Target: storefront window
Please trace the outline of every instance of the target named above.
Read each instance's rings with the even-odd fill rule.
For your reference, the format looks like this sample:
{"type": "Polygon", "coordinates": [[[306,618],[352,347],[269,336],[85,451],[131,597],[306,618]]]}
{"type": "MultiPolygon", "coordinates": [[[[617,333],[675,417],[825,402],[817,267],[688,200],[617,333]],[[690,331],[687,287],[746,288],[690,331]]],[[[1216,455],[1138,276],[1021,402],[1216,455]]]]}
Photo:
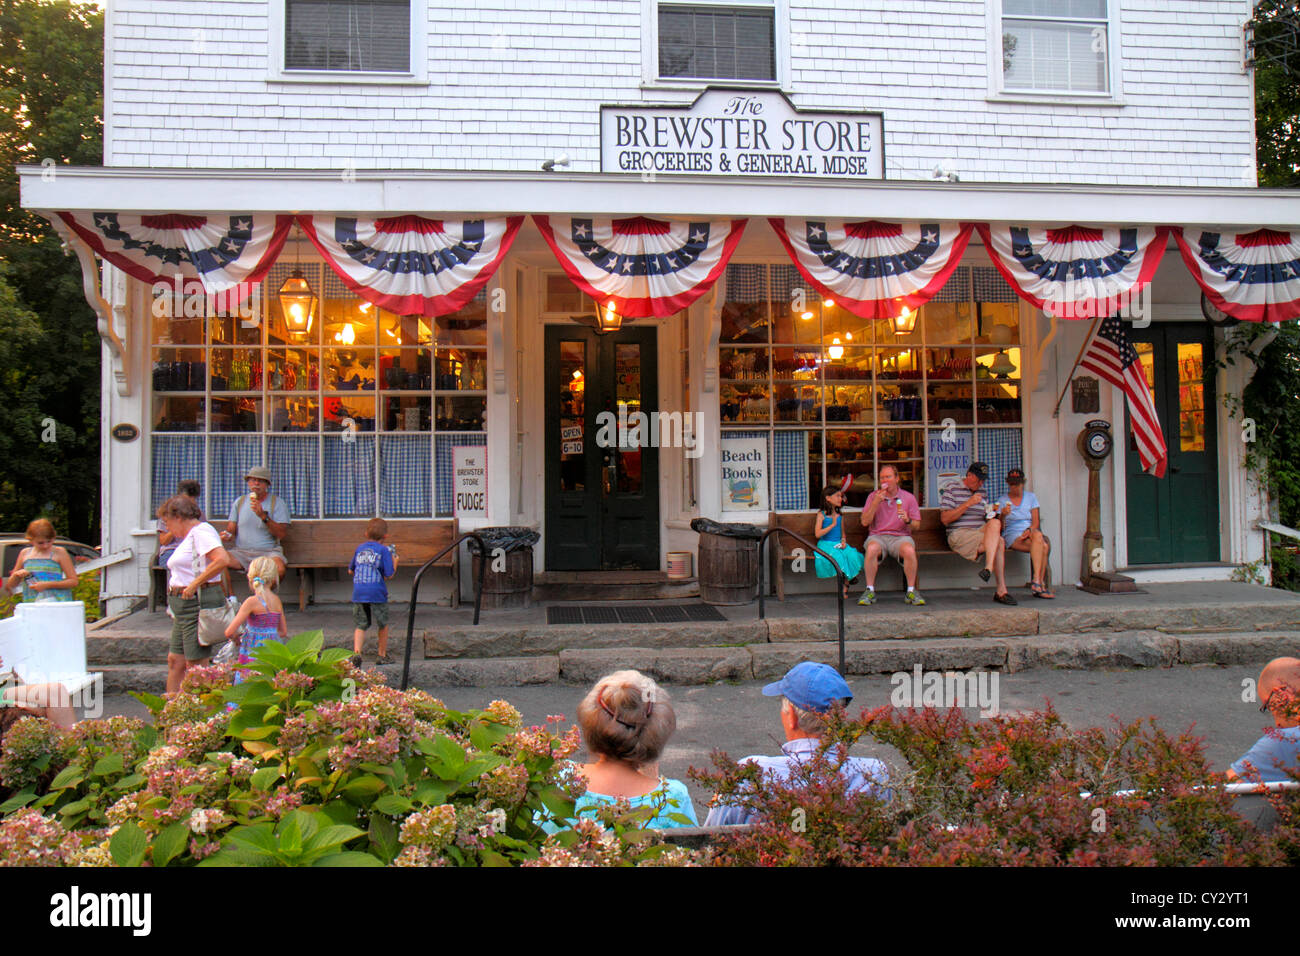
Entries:
{"type": "Polygon", "coordinates": [[[809,288],[792,265],[734,264],[727,268],[719,350],[720,414],[724,435],[768,435],[771,501],[775,510],[801,510],[818,506],[821,487],[854,475],[848,505],[862,506],[881,462],[897,466],[903,486],[914,492],[925,507],[937,506],[938,492],[931,479],[947,481],[960,458],[986,460],[993,473],[989,492],[999,494],[1007,467],[1022,464],[1019,312],[1015,295],[993,268],[959,267],[940,294],[907,322],[865,321],[809,288]],[[927,460],[934,464],[935,475],[926,475],[927,460]]]}
{"type": "Polygon", "coordinates": [[[205,487],[205,513],[221,518],[244,489],[242,474],[253,465],[267,464],[273,471],[272,491],[286,498],[293,517],[450,516],[453,447],[485,444],[487,342],[485,292],[456,313],[432,319],[391,314],[359,299],[319,263],[302,267],[319,298],[318,314],[305,332],[287,328],[275,294],[293,267],[281,262],[270,273],[241,315],[175,316],[175,308],[154,309],[152,359],[153,497],[155,504],[171,494],[178,480],[197,477],[205,487]]]}

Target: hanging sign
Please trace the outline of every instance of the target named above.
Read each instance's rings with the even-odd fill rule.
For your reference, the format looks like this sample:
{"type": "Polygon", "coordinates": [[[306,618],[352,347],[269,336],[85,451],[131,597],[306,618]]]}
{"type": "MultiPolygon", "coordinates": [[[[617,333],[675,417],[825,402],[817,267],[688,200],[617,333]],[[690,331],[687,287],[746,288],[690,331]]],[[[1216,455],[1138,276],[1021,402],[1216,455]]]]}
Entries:
{"type": "Polygon", "coordinates": [[[486,446],[457,446],[452,448],[453,456],[453,477],[454,513],[457,518],[487,517],[486,446]]]}
{"type": "Polygon", "coordinates": [[[928,478],[927,503],[938,503],[949,484],[961,483],[971,462],[971,435],[969,431],[958,431],[945,439],[944,431],[930,431],[927,437],[926,471],[928,478]]]}
{"type": "Polygon", "coordinates": [[[603,172],[634,172],[646,175],[698,174],[871,179],[884,179],[882,114],[876,113],[840,113],[796,110],[780,91],[713,89],[707,90],[688,107],[603,106],[601,110],[601,168],[603,172]]]}
{"type": "Polygon", "coordinates": [[[724,435],[721,440],[722,511],[767,511],[768,465],[766,436],[748,437],[724,435]]]}

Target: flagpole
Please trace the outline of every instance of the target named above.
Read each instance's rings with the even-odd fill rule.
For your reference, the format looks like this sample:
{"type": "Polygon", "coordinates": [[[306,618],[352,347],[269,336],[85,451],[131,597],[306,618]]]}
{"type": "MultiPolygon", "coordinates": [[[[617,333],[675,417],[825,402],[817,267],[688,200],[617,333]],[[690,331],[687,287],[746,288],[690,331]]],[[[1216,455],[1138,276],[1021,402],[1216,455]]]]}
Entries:
{"type": "Polygon", "coordinates": [[[1074,373],[1077,368],[1103,317],[1100,313],[1094,320],[1093,324],[1081,347],[1054,408],[1052,418],[1058,418],[1060,406],[1066,391],[1069,387],[1074,373]]]}

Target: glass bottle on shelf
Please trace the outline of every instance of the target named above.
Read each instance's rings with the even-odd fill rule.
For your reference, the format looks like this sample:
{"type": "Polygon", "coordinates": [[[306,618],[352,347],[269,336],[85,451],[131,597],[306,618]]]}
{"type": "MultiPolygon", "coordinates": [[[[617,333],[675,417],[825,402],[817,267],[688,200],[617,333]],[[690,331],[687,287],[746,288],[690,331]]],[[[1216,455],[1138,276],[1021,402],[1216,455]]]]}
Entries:
{"type": "Polygon", "coordinates": [[[319,388],[319,377],[317,367],[315,364],[309,364],[309,386],[310,390],[315,391],[319,388]]]}
{"type": "Polygon", "coordinates": [[[251,365],[251,375],[249,385],[250,390],[260,390],[262,386],[262,366],[260,361],[253,361],[251,365]]]}
{"type": "Polygon", "coordinates": [[[287,390],[295,390],[297,383],[297,376],[296,367],[290,363],[286,363],[284,368],[283,379],[283,387],[287,390]]]}

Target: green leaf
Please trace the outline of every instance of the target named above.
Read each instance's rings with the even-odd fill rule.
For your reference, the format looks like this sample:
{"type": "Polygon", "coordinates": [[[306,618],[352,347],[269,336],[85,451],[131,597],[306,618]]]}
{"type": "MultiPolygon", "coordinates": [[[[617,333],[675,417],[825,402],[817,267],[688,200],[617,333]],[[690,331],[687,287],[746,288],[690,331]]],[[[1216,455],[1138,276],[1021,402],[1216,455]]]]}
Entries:
{"type": "Polygon", "coordinates": [[[365,832],[354,826],[334,824],[320,829],[302,842],[303,851],[316,851],[333,848],[361,836],[365,835],[365,832]]]}
{"type": "Polygon", "coordinates": [[[370,817],[369,833],[370,843],[381,861],[387,864],[393,861],[401,849],[398,830],[392,821],[381,815],[375,814],[370,817]]]}
{"type": "Polygon", "coordinates": [[[485,867],[507,867],[511,866],[511,862],[504,856],[492,850],[484,850],[481,854],[482,865],[485,867]]]}
{"type": "Polygon", "coordinates": [[[470,727],[470,739],[475,748],[482,751],[489,751],[508,736],[511,730],[503,724],[484,722],[477,722],[470,727]]]}
{"type": "Polygon", "coordinates": [[[81,783],[84,779],[84,770],[79,764],[73,763],[56,775],[49,788],[51,791],[65,789],[81,783]]]}
{"type": "Polygon", "coordinates": [[[351,657],[351,652],[345,648],[329,648],[322,651],[320,655],[319,660],[322,664],[331,665],[351,657]]]}
{"type": "Polygon", "coordinates": [[[237,846],[250,853],[268,855],[272,854],[279,849],[279,842],[276,838],[271,824],[265,823],[237,827],[229,832],[227,839],[231,845],[237,846]]]}
{"type": "Polygon", "coordinates": [[[185,849],[189,834],[188,824],[184,822],[177,822],[162,830],[155,838],[152,844],[152,862],[155,867],[164,867],[185,849]]]}
{"type": "Polygon", "coordinates": [[[128,792],[140,788],[146,781],[144,774],[133,773],[119,779],[110,787],[110,791],[115,792],[128,792]]]}
{"type": "Polygon", "coordinates": [[[145,706],[155,716],[162,710],[166,703],[165,699],[156,695],[144,692],[131,691],[127,693],[145,706]]]}
{"type": "Polygon", "coordinates": [[[375,775],[366,775],[350,781],[340,789],[342,793],[354,797],[364,797],[380,793],[387,788],[387,783],[375,775]]]}
{"type": "Polygon", "coordinates": [[[302,831],[299,821],[298,812],[290,814],[279,832],[278,849],[288,856],[295,856],[301,854],[303,848],[302,831]]]}
{"type": "Polygon", "coordinates": [[[459,768],[466,763],[466,754],[463,748],[447,736],[439,736],[434,740],[435,755],[441,759],[448,768],[459,772],[459,768]]]}
{"type": "Polygon", "coordinates": [[[575,808],[575,802],[566,795],[559,787],[552,786],[541,790],[538,796],[545,807],[557,820],[569,820],[574,818],[575,808]]]}
{"type": "Polygon", "coordinates": [[[60,808],[58,812],[62,815],[69,816],[85,812],[92,805],[92,800],[88,797],[67,804],[60,808]]]}
{"type": "MultiPolygon", "coordinates": [[[[288,653],[294,656],[298,656],[310,653],[314,657],[320,653],[324,644],[324,637],[323,630],[318,630],[302,632],[290,638],[285,646],[288,653]]],[[[281,646],[267,643],[263,645],[263,648],[270,646],[281,646]]]]}
{"type": "Polygon", "coordinates": [[[122,772],[125,770],[121,754],[117,753],[112,753],[96,761],[92,769],[93,774],[99,776],[105,776],[122,772]]]}
{"type": "Polygon", "coordinates": [[[322,806],[319,812],[322,817],[334,824],[353,825],[357,822],[358,811],[354,805],[344,800],[334,800],[322,806]]]}
{"type": "Polygon", "coordinates": [[[37,795],[35,789],[25,789],[14,795],[11,798],[0,805],[0,817],[3,817],[29,804],[35,799],[37,795]]]}
{"type": "Polygon", "coordinates": [[[141,828],[133,821],[128,820],[118,828],[109,842],[109,851],[115,863],[121,867],[138,867],[143,860],[148,846],[147,836],[141,828]]]}
{"type": "Polygon", "coordinates": [[[354,851],[347,851],[325,856],[314,862],[312,866],[321,867],[381,867],[385,864],[369,853],[354,851]]]}
{"type": "Polygon", "coordinates": [[[377,798],[371,806],[371,811],[394,816],[405,815],[413,810],[414,806],[409,800],[394,794],[384,794],[377,798]]]}
{"type": "Polygon", "coordinates": [[[455,781],[433,780],[424,780],[417,785],[414,796],[417,801],[429,806],[437,806],[446,802],[451,793],[458,789],[458,785],[455,781]]]}
{"type": "Polygon", "coordinates": [[[250,783],[254,790],[269,792],[274,784],[281,778],[281,772],[279,767],[265,767],[254,772],[251,777],[250,783]]]}

